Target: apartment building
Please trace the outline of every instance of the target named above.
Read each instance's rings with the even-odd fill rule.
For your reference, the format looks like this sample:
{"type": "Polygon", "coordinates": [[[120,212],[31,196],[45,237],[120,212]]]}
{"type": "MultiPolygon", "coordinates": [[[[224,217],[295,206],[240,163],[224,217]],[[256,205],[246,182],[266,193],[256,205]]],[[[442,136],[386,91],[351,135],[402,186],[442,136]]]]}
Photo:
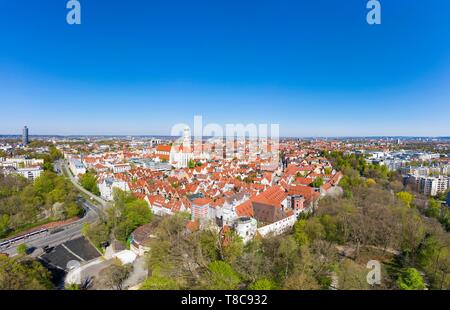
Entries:
{"type": "Polygon", "coordinates": [[[71,171],[75,176],[79,176],[81,174],[85,174],[86,172],[86,168],[82,162],[78,159],[74,158],[71,158],[69,161],[69,167],[71,171]]]}
{"type": "Polygon", "coordinates": [[[435,196],[440,193],[444,192],[450,187],[449,183],[450,181],[449,177],[445,176],[433,177],[429,177],[410,175],[408,179],[408,183],[414,185],[419,192],[429,196],[435,196]]]}

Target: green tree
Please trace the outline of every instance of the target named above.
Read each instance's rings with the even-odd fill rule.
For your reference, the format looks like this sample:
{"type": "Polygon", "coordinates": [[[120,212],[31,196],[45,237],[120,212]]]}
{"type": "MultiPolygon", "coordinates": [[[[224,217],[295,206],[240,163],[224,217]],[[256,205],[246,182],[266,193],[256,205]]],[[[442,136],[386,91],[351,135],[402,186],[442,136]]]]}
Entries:
{"type": "Polygon", "coordinates": [[[397,284],[400,289],[405,290],[423,290],[425,287],[424,279],[423,278],[420,274],[417,269],[413,268],[405,268],[407,269],[403,270],[400,276],[397,281],[397,284]]]}
{"type": "Polygon", "coordinates": [[[263,278],[256,281],[249,285],[249,289],[252,290],[275,290],[277,287],[275,282],[271,280],[266,278],[263,278]]]}
{"type": "Polygon", "coordinates": [[[279,273],[283,278],[287,278],[289,273],[294,269],[294,260],[298,254],[298,250],[299,246],[295,238],[291,236],[287,236],[287,237],[282,239],[277,250],[277,256],[276,260],[279,267],[280,272],[279,273]]]}
{"type": "Polygon", "coordinates": [[[326,214],[320,217],[320,223],[321,223],[325,233],[325,239],[331,242],[338,242],[339,240],[339,235],[338,235],[336,219],[328,214],[326,214]]]}
{"type": "Polygon", "coordinates": [[[332,172],[332,168],[331,167],[327,167],[324,169],[324,173],[327,174],[331,174],[332,172]]]}
{"type": "Polygon", "coordinates": [[[102,244],[108,241],[109,239],[109,233],[110,231],[108,227],[105,223],[101,223],[89,224],[85,223],[83,226],[82,230],[82,234],[90,240],[96,247],[100,249],[102,244]]]}
{"type": "Polygon", "coordinates": [[[44,221],[60,220],[67,218],[67,213],[63,211],[63,206],[70,206],[72,211],[78,208],[73,205],[76,201],[77,194],[75,190],[69,182],[63,177],[57,175],[51,171],[45,171],[33,182],[17,175],[11,175],[5,176],[0,173],[0,236],[4,237],[17,232],[34,227],[35,224],[40,224],[44,221]]]}
{"type": "Polygon", "coordinates": [[[320,188],[324,183],[324,182],[323,178],[319,177],[318,177],[309,185],[316,188],[320,188]]]}
{"type": "Polygon", "coordinates": [[[450,266],[450,238],[445,234],[440,235],[442,236],[432,235],[428,236],[422,244],[421,243],[418,259],[420,265],[428,276],[432,288],[439,289],[450,289],[450,270],[448,266],[450,266]]]}
{"type": "Polygon", "coordinates": [[[237,233],[233,231],[225,232],[225,236],[224,236],[227,241],[222,247],[222,253],[223,259],[227,262],[231,264],[233,264],[239,256],[240,257],[243,253],[244,245],[242,239],[237,233]]]}
{"type": "Polygon", "coordinates": [[[170,251],[171,247],[171,242],[167,240],[163,239],[156,242],[152,242],[151,246],[151,250],[147,256],[147,260],[149,268],[152,272],[162,276],[170,273],[170,271],[173,267],[173,262],[170,251]]]}
{"type": "Polygon", "coordinates": [[[206,275],[205,274],[207,284],[206,288],[214,290],[232,290],[237,289],[240,282],[240,279],[238,275],[232,268],[228,263],[221,261],[214,261],[208,265],[208,271],[206,275]]]}
{"type": "Polygon", "coordinates": [[[42,167],[45,171],[53,171],[54,169],[53,163],[49,161],[45,160],[44,159],[44,163],[42,167]]]}
{"type": "Polygon", "coordinates": [[[218,242],[219,244],[218,235],[218,234],[208,230],[205,231],[200,231],[199,234],[199,242],[202,254],[205,257],[210,261],[213,261],[218,259],[219,257],[217,247],[218,242]]]}
{"type": "Polygon", "coordinates": [[[95,175],[90,173],[85,173],[87,174],[80,175],[79,180],[81,186],[95,195],[100,195],[100,192],[98,188],[96,176],[95,175]]]}
{"type": "Polygon", "coordinates": [[[306,231],[307,220],[303,219],[300,219],[295,223],[293,228],[294,236],[295,239],[300,246],[304,245],[308,245],[310,240],[306,231]]]}
{"type": "Polygon", "coordinates": [[[316,290],[320,289],[320,286],[316,279],[309,273],[305,272],[301,270],[296,270],[286,278],[283,282],[283,289],[288,290],[316,290]]]}
{"type": "Polygon", "coordinates": [[[369,178],[366,180],[366,184],[368,187],[373,186],[377,184],[375,180],[371,178],[369,178]]]}
{"type": "Polygon", "coordinates": [[[99,275],[101,283],[110,289],[121,290],[123,289],[123,284],[128,278],[130,274],[133,270],[133,265],[129,264],[123,265],[117,260],[116,262],[102,270],[99,275]]]}
{"type": "Polygon", "coordinates": [[[188,164],[188,168],[191,169],[195,168],[196,165],[194,160],[190,159],[192,160],[189,160],[188,164]]]}
{"type": "Polygon", "coordinates": [[[399,200],[403,202],[405,206],[410,207],[411,207],[411,204],[414,198],[414,196],[407,192],[404,191],[397,193],[396,196],[399,200]]]}
{"type": "Polygon", "coordinates": [[[57,178],[57,175],[50,171],[44,171],[41,175],[41,176],[36,179],[34,183],[34,188],[36,192],[36,194],[42,196],[40,197],[45,197],[45,196],[56,188],[56,186],[55,182],[57,178]]]}
{"type": "Polygon", "coordinates": [[[66,218],[71,218],[80,216],[83,214],[83,210],[77,203],[73,202],[70,202],[66,204],[65,203],[64,207],[66,218]]]}
{"type": "Polygon", "coordinates": [[[368,271],[364,266],[358,264],[352,260],[348,259],[344,259],[343,261],[339,263],[336,274],[338,278],[338,283],[339,289],[346,290],[364,290],[369,288],[369,284],[368,284],[366,279],[368,271]]]}
{"type": "Polygon", "coordinates": [[[4,214],[0,215],[0,237],[5,236],[7,233],[9,229],[10,216],[7,214],[4,214]]]}
{"type": "Polygon", "coordinates": [[[176,290],[180,288],[178,284],[173,278],[159,275],[159,274],[154,272],[151,277],[146,280],[140,288],[140,290],[176,290]]]}
{"type": "Polygon", "coordinates": [[[127,201],[123,207],[120,201],[114,208],[119,212],[115,212],[116,214],[111,216],[116,217],[112,220],[115,224],[114,233],[117,238],[122,241],[125,242],[133,231],[138,227],[144,224],[149,223],[152,218],[152,214],[150,209],[145,201],[137,199],[133,197],[131,201],[127,199],[127,201]]]}
{"type": "Polygon", "coordinates": [[[77,284],[71,283],[73,284],[69,284],[65,286],[65,290],[81,290],[81,286],[78,284],[77,284]]]}
{"type": "Polygon", "coordinates": [[[17,253],[20,255],[25,255],[27,254],[28,246],[24,243],[22,244],[20,244],[17,248],[17,253]]]}
{"type": "Polygon", "coordinates": [[[426,210],[426,214],[428,217],[439,218],[439,217],[441,213],[441,206],[440,202],[432,198],[428,202],[428,207],[426,210]]]}
{"type": "Polygon", "coordinates": [[[52,161],[54,161],[63,158],[63,154],[57,148],[53,146],[52,146],[50,147],[49,148],[49,154],[52,161]]]}
{"type": "Polygon", "coordinates": [[[38,261],[29,259],[23,260],[21,259],[11,258],[0,255],[0,290],[36,290],[51,289],[53,286],[51,282],[51,273],[41,265],[38,261]]]}
{"type": "Polygon", "coordinates": [[[308,220],[306,225],[304,228],[306,235],[307,233],[308,239],[309,241],[324,239],[326,235],[326,231],[321,223],[320,218],[316,217],[315,217],[308,220]]]}

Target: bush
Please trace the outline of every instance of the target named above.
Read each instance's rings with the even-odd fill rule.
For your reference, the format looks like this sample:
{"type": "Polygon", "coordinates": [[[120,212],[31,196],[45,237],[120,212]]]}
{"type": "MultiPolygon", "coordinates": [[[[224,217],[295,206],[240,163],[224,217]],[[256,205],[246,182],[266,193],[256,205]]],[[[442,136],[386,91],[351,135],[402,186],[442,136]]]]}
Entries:
{"type": "Polygon", "coordinates": [[[89,191],[95,195],[100,195],[100,192],[98,187],[97,184],[96,176],[90,173],[85,173],[87,174],[84,174],[79,177],[79,181],[82,187],[89,191]]]}
{"type": "Polygon", "coordinates": [[[417,270],[418,269],[412,268],[406,268],[402,273],[397,281],[397,284],[400,289],[405,290],[423,290],[425,287],[424,279],[423,278],[417,270]]]}
{"type": "Polygon", "coordinates": [[[276,283],[271,280],[264,278],[256,281],[251,284],[250,283],[249,289],[252,290],[275,290],[276,288],[276,283]]]}

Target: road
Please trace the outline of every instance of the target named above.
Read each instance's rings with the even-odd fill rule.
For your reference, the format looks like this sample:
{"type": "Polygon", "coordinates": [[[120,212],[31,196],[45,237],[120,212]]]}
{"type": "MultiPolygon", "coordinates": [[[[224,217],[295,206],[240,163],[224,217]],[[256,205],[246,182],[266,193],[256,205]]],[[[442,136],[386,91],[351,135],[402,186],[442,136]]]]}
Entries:
{"type": "MultiPolygon", "coordinates": [[[[69,178],[73,185],[81,192],[87,195],[101,205],[102,208],[105,209],[109,207],[109,202],[105,200],[100,197],[95,195],[88,191],[80,185],[70,171],[66,163],[65,162],[57,161],[59,162],[55,162],[55,168],[58,169],[63,172],[65,176],[69,178]]],[[[105,210],[101,210],[102,212],[105,210]]]]}
{"type": "Polygon", "coordinates": [[[75,187],[80,191],[87,195],[93,200],[99,203],[102,206],[97,206],[87,201],[82,202],[82,205],[85,211],[84,217],[75,222],[59,227],[56,233],[49,232],[32,237],[19,241],[8,247],[0,248],[0,252],[8,254],[9,256],[13,256],[17,254],[17,247],[20,245],[25,243],[28,247],[41,248],[45,246],[53,247],[81,236],[81,231],[84,223],[93,223],[105,216],[105,209],[109,206],[108,202],[99,197],[94,195],[80,186],[70,172],[66,164],[61,161],[58,161],[54,163],[55,169],[59,173],[64,173],[65,176],[69,178],[75,187]]]}
{"type": "Polygon", "coordinates": [[[84,223],[92,223],[96,222],[99,217],[95,210],[96,208],[87,202],[83,202],[83,207],[85,211],[84,217],[75,222],[62,226],[57,229],[55,233],[48,232],[44,234],[42,234],[26,239],[18,241],[12,245],[8,247],[4,247],[0,249],[0,252],[13,256],[17,254],[17,247],[20,245],[25,243],[28,247],[41,248],[45,246],[49,246],[51,247],[56,246],[70,240],[77,238],[81,236],[81,231],[84,223]]]}

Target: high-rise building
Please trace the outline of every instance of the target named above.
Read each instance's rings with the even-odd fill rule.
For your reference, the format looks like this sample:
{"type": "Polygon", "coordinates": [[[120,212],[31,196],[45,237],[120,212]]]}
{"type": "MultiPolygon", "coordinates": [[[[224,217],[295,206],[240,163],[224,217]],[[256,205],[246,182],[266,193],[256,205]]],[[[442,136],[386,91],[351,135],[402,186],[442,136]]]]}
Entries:
{"type": "Polygon", "coordinates": [[[431,177],[427,177],[411,175],[409,179],[409,183],[415,185],[417,190],[422,193],[429,196],[435,196],[439,193],[443,193],[449,188],[450,184],[450,180],[447,176],[431,177]]]}
{"type": "Polygon", "coordinates": [[[25,145],[29,144],[29,136],[28,127],[26,126],[24,126],[22,134],[22,144],[25,145]]]}

